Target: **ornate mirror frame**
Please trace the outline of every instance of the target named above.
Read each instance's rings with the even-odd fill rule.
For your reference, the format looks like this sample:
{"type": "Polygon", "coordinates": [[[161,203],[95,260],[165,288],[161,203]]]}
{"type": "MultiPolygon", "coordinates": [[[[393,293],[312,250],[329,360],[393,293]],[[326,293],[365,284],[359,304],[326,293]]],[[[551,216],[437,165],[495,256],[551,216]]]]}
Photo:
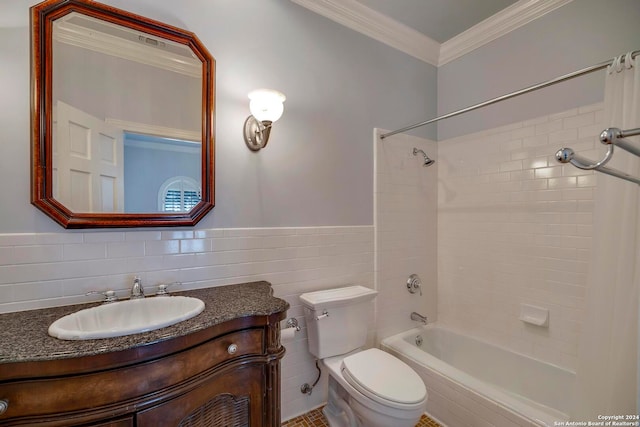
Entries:
{"type": "Polygon", "coordinates": [[[215,60],[194,33],[89,0],[47,0],[31,7],[31,125],[32,129],[31,166],[31,203],[65,228],[159,227],[172,226],[193,226],[214,207],[214,146],[214,104],[215,60]],[[73,12],[75,12],[188,46],[202,62],[202,146],[201,155],[202,189],[201,200],[190,212],[114,213],[99,212],[95,213],[73,212],[53,197],[52,150],[53,117],[52,92],[53,78],[52,73],[53,21],[73,12]]]}

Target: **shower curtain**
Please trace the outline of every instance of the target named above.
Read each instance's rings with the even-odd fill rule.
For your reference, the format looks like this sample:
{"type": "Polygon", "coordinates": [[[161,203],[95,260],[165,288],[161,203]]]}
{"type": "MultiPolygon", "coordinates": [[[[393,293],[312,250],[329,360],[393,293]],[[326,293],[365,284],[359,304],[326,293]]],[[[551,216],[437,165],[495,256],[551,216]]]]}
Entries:
{"type": "MultiPolygon", "coordinates": [[[[580,354],[577,373],[576,411],[572,419],[580,421],[598,421],[598,415],[630,415],[638,413],[639,369],[638,353],[640,265],[639,185],[598,173],[594,201],[592,253],[586,296],[585,319],[581,335],[580,354]]],[[[633,59],[628,53],[624,58],[619,56],[607,70],[605,82],[604,126],[625,129],[640,127],[640,57],[633,59]]],[[[613,158],[608,165],[640,177],[640,158],[616,148],[613,158]]],[[[628,139],[640,145],[640,140],[636,137],[628,139]]]]}

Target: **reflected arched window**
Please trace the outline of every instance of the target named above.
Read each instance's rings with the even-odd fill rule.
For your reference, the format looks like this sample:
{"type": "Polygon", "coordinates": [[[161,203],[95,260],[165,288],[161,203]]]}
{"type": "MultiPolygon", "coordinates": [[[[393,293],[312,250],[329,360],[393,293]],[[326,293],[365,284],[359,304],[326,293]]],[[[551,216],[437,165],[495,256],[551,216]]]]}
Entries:
{"type": "Polygon", "coordinates": [[[181,176],[176,176],[165,181],[161,187],[158,196],[158,207],[161,212],[188,212],[197,204],[201,201],[201,188],[197,181],[189,177],[181,176]]]}

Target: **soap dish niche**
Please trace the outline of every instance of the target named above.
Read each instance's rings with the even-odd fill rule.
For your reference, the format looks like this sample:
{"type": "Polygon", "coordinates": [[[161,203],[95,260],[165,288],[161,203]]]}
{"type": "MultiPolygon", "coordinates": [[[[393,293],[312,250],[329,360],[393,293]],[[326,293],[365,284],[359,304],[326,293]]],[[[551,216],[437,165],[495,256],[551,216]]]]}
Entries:
{"type": "Polygon", "coordinates": [[[542,307],[532,305],[528,304],[521,304],[520,309],[520,315],[519,319],[524,322],[530,324],[537,326],[544,327],[549,327],[549,309],[542,307]]]}

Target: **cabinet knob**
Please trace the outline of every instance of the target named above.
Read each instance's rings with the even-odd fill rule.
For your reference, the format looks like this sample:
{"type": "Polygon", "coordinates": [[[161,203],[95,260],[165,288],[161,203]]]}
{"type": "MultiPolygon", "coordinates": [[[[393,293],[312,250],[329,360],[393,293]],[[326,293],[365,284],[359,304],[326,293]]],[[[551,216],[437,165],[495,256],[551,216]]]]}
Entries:
{"type": "Polygon", "coordinates": [[[1,415],[5,412],[6,412],[9,407],[9,403],[8,400],[4,399],[0,400],[0,415],[1,415]]]}
{"type": "Polygon", "coordinates": [[[234,354],[237,352],[238,348],[236,344],[232,344],[230,345],[229,345],[227,350],[229,354],[233,355],[234,354]]]}

